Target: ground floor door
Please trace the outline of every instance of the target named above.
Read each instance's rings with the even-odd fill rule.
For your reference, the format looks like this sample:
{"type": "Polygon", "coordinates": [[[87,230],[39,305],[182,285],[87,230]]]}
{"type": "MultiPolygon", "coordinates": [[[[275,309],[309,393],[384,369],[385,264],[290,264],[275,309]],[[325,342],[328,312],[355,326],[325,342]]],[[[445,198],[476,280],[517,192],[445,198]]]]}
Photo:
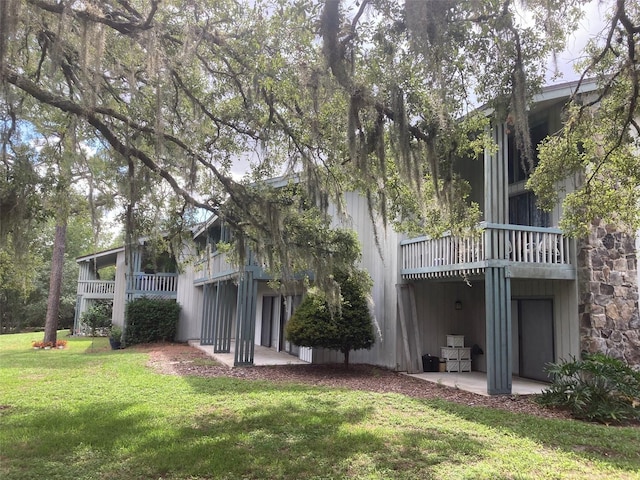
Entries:
{"type": "Polygon", "coordinates": [[[274,325],[274,319],[276,315],[274,311],[274,307],[277,303],[280,297],[269,296],[265,296],[264,295],[262,305],[261,332],[260,345],[271,348],[272,344],[272,333],[274,325]]]}
{"type": "Polygon", "coordinates": [[[549,381],[549,377],[545,371],[547,364],[555,361],[553,303],[551,299],[522,299],[517,301],[518,325],[518,340],[519,376],[542,381],[549,381]]]}

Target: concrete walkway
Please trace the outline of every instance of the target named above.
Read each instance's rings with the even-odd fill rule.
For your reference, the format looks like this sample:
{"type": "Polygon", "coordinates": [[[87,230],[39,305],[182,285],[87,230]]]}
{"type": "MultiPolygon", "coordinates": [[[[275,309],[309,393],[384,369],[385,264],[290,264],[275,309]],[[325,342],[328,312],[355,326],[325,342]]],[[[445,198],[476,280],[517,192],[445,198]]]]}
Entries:
{"type": "MultiPolygon", "coordinates": [[[[254,366],[284,365],[297,364],[307,364],[308,362],[301,360],[297,357],[285,352],[276,352],[275,350],[262,346],[254,345],[254,366]]],[[[197,341],[188,341],[189,345],[193,346],[205,352],[221,363],[230,367],[234,367],[234,360],[235,342],[231,340],[231,349],[230,353],[214,353],[213,345],[202,345],[197,341]]]]}
{"type": "MultiPolygon", "coordinates": [[[[486,373],[480,372],[426,372],[415,374],[408,374],[409,376],[430,382],[439,384],[482,395],[487,396],[487,382],[486,373]]],[[[524,395],[539,394],[550,385],[545,383],[513,376],[512,379],[512,395],[524,395]]]]}
{"type": "MultiPolygon", "coordinates": [[[[450,372],[425,372],[416,374],[406,374],[410,376],[422,380],[443,385],[478,394],[487,396],[486,385],[486,374],[482,372],[462,372],[458,373],[450,372]]],[[[254,345],[254,366],[308,364],[298,358],[285,352],[278,352],[266,347],[254,345]]],[[[539,394],[548,384],[514,376],[512,382],[512,395],[524,395],[539,394]]],[[[230,367],[234,367],[234,356],[235,342],[231,341],[231,353],[213,353],[213,345],[201,345],[199,341],[193,340],[188,344],[203,351],[221,363],[230,367]]]]}

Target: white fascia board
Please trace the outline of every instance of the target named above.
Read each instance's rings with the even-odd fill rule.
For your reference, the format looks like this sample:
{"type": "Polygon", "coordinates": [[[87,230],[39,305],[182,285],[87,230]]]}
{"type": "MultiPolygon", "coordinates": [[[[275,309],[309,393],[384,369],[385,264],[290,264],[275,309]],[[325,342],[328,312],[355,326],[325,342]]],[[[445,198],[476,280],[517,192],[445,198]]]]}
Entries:
{"type": "Polygon", "coordinates": [[[575,93],[586,93],[595,91],[598,87],[595,79],[586,79],[581,82],[575,81],[551,85],[544,87],[540,93],[534,95],[533,99],[533,103],[535,103],[569,97],[575,93]]]}
{"type": "Polygon", "coordinates": [[[123,252],[126,248],[123,246],[111,249],[93,253],[87,255],[81,256],[76,258],[76,262],[79,263],[113,255],[117,255],[117,253],[123,252]]]}

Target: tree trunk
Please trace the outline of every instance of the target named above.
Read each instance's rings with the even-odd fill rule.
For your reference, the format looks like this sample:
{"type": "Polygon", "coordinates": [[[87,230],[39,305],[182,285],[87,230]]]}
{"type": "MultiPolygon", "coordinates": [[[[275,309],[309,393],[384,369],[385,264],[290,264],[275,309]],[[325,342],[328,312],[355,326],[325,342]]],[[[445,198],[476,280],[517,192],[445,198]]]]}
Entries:
{"type": "Polygon", "coordinates": [[[47,312],[46,316],[44,341],[55,343],[57,339],[58,320],[63,272],[67,225],[67,220],[66,215],[62,215],[58,220],[56,227],[52,259],[50,280],[49,293],[47,304],[47,312]]]}
{"type": "Polygon", "coordinates": [[[348,370],[349,364],[349,356],[350,350],[345,350],[347,351],[343,351],[344,357],[344,362],[345,368],[347,368],[348,370]]]}

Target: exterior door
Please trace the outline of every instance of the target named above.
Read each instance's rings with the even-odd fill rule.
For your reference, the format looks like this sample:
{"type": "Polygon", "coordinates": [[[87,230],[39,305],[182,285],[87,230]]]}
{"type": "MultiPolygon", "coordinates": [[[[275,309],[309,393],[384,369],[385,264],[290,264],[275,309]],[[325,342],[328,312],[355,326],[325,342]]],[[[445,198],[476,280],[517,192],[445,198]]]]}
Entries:
{"type": "Polygon", "coordinates": [[[519,341],[519,376],[547,382],[549,378],[545,370],[547,364],[555,361],[554,348],[554,336],[553,303],[551,299],[537,299],[533,300],[518,300],[519,319],[518,323],[519,341]]]}
{"type": "Polygon", "coordinates": [[[262,310],[261,329],[261,338],[260,345],[267,347],[272,347],[272,340],[273,310],[274,298],[276,299],[279,297],[265,296],[263,298],[262,310]]]}

